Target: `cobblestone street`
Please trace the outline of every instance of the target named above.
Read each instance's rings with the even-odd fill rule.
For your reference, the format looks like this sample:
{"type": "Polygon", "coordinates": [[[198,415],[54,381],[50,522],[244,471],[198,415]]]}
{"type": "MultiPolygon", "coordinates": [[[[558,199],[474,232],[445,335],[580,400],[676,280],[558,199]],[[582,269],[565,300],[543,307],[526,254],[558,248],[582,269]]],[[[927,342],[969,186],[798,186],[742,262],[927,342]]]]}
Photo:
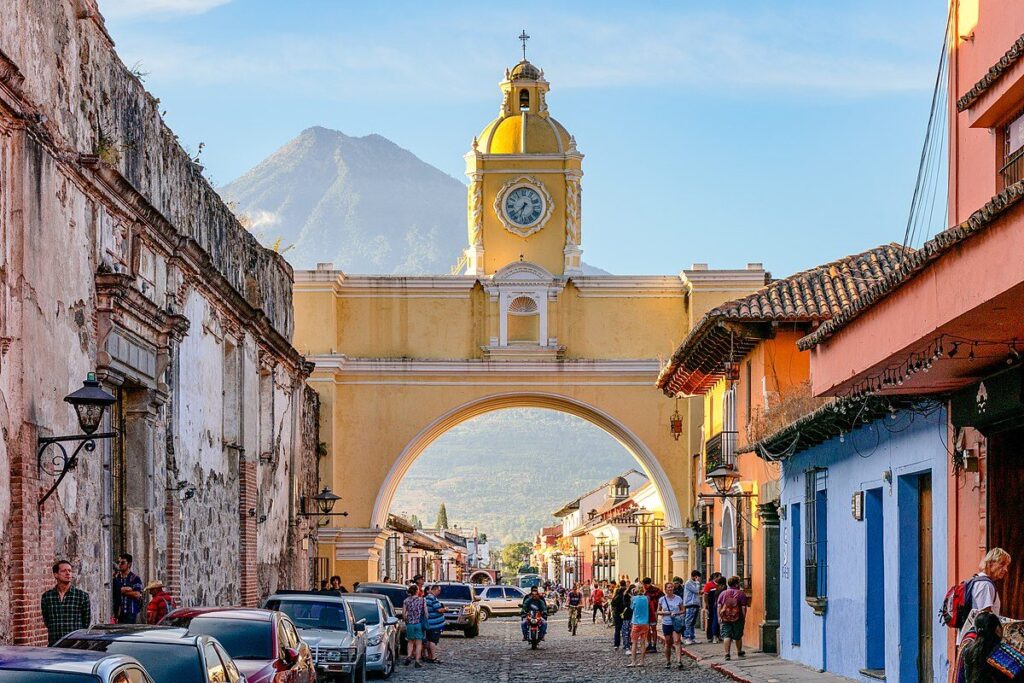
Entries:
{"type": "Polygon", "coordinates": [[[561,611],[552,618],[546,640],[537,651],[531,651],[528,644],[523,642],[517,618],[493,618],[482,625],[480,636],[474,639],[466,639],[458,634],[443,636],[441,643],[441,665],[424,664],[424,668],[400,667],[395,677],[400,680],[454,683],[492,681],[503,683],[553,683],[621,681],[633,680],[686,682],[727,681],[726,677],[684,658],[684,670],[664,669],[664,657],[660,649],[657,655],[649,654],[644,669],[625,669],[628,658],[620,651],[612,648],[612,628],[599,624],[582,623],[575,638],[567,634],[566,612],[561,611]]]}

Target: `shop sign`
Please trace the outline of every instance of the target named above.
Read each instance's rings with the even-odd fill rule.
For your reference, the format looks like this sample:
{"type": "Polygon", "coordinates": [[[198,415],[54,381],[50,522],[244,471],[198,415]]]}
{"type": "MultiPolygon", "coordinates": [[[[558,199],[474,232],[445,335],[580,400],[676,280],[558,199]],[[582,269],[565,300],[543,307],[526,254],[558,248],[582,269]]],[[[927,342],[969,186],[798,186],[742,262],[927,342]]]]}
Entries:
{"type": "Polygon", "coordinates": [[[973,427],[982,432],[999,430],[1024,423],[1024,381],[1022,381],[1022,367],[1017,366],[992,375],[977,383],[971,385],[954,394],[951,401],[951,419],[956,428],[973,427]]]}

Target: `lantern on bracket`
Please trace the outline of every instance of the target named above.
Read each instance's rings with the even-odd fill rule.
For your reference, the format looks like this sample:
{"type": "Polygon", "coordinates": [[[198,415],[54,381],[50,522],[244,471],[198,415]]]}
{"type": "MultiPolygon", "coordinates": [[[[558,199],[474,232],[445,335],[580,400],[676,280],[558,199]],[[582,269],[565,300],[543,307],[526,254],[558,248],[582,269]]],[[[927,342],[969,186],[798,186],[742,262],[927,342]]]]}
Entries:
{"type": "Polygon", "coordinates": [[[678,409],[678,405],[679,399],[676,397],[674,413],[670,417],[670,430],[674,439],[678,441],[683,432],[683,421],[678,409]]]}

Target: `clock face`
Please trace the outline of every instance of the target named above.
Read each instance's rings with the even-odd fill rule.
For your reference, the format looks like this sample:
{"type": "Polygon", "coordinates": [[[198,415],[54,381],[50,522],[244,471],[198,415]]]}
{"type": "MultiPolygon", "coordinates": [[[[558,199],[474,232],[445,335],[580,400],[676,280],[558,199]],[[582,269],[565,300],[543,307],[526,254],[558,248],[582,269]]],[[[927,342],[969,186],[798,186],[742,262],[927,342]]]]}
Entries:
{"type": "Polygon", "coordinates": [[[516,187],[506,195],[504,203],[504,212],[509,220],[519,226],[528,226],[537,222],[541,217],[544,210],[544,203],[539,193],[531,187],[516,187]]]}

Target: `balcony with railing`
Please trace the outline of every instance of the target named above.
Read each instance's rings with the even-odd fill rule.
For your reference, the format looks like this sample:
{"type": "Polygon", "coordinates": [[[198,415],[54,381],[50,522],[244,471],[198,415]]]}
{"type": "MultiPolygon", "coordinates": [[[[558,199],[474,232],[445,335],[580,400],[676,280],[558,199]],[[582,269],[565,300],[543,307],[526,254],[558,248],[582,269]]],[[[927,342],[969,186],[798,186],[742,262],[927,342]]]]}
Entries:
{"type": "Polygon", "coordinates": [[[736,449],[737,443],[737,431],[723,431],[706,440],[705,449],[705,471],[706,475],[723,466],[735,468],[736,449]]]}
{"type": "Polygon", "coordinates": [[[1020,148],[1006,158],[1004,165],[1000,168],[1000,174],[1004,188],[1024,179],[1024,148],[1020,148]]]}

